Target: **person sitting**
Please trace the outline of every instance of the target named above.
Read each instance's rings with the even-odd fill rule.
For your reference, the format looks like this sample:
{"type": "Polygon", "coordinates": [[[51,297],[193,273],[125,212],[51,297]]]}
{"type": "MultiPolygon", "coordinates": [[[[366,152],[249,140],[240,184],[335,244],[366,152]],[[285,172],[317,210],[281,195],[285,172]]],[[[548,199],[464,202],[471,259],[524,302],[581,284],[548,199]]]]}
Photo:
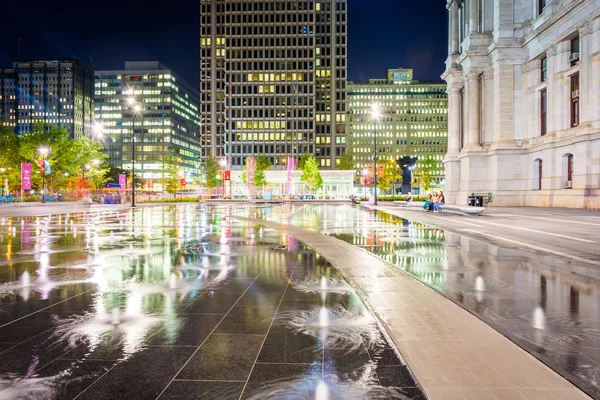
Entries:
{"type": "Polygon", "coordinates": [[[423,207],[426,211],[432,211],[433,209],[433,198],[431,194],[428,194],[427,202],[426,200],[423,207]]]}
{"type": "Polygon", "coordinates": [[[438,196],[438,201],[433,204],[433,211],[435,212],[439,212],[439,206],[445,204],[445,198],[442,190],[438,196]]]}
{"type": "Polygon", "coordinates": [[[413,201],[412,191],[411,193],[409,190],[406,201],[409,202],[413,201]]]}

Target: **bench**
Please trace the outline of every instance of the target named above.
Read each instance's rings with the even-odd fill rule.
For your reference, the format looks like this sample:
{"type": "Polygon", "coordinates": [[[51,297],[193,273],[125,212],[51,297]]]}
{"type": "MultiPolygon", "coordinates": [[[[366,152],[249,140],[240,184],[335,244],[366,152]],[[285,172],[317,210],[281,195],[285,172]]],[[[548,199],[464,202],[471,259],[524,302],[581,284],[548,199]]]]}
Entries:
{"type": "Polygon", "coordinates": [[[407,206],[409,202],[405,201],[394,201],[393,203],[398,206],[401,207],[407,207],[407,206]]]}
{"type": "MultiPolygon", "coordinates": [[[[455,205],[451,205],[445,204],[439,206],[439,209],[444,212],[448,212],[463,215],[476,216],[482,213],[486,209],[483,207],[463,206],[455,205]]],[[[406,204],[407,209],[417,211],[424,211],[423,207],[425,203],[423,202],[411,202],[406,204]]]]}

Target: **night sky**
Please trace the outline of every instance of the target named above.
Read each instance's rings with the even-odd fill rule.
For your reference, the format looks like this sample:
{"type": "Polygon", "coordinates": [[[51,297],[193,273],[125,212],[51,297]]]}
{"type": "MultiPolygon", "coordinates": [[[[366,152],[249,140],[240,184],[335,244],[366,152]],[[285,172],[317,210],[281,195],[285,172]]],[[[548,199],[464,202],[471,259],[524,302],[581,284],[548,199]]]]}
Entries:
{"type": "MultiPolygon", "coordinates": [[[[45,59],[76,58],[86,61],[92,59],[96,70],[122,69],[125,61],[157,60],[169,67],[195,88],[199,88],[199,0],[171,0],[154,7],[151,2],[124,0],[107,0],[92,2],[80,0],[63,0],[56,2],[37,0],[26,1],[0,0],[3,18],[0,27],[0,68],[9,67],[12,60],[17,58],[17,40],[21,37],[21,59],[45,59]]],[[[384,78],[388,68],[413,68],[415,79],[423,81],[440,81],[447,52],[447,17],[444,0],[348,0],[348,58],[349,80],[365,83],[369,78],[384,78]]]]}

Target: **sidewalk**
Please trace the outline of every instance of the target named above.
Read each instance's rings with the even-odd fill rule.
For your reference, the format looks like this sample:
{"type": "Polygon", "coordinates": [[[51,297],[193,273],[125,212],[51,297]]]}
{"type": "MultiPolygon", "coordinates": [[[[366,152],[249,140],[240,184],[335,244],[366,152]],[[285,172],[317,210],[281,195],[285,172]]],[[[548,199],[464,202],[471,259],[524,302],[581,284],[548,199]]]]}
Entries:
{"type": "Polygon", "coordinates": [[[542,254],[550,254],[589,264],[595,266],[600,266],[600,211],[568,209],[521,207],[501,208],[487,208],[478,218],[446,213],[429,213],[409,210],[395,205],[382,204],[377,206],[365,206],[370,208],[383,211],[396,216],[409,218],[415,221],[477,239],[485,239],[494,244],[507,248],[514,248],[527,250],[542,254]]]}
{"type": "Polygon", "coordinates": [[[256,223],[285,232],[311,246],[341,270],[347,279],[353,283],[373,307],[428,396],[431,400],[485,400],[542,399],[573,400],[589,398],[569,382],[476,317],[443,296],[412,278],[392,268],[378,258],[356,247],[331,237],[301,228],[268,221],[238,217],[231,217],[256,223]]]}

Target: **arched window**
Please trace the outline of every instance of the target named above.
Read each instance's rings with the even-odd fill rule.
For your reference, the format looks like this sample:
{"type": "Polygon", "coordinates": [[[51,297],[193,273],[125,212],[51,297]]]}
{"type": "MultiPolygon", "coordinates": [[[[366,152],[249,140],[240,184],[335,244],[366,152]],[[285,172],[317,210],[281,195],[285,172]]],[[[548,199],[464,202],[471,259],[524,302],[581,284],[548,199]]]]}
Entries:
{"type": "Polygon", "coordinates": [[[574,163],[574,159],[573,154],[569,153],[563,155],[562,160],[562,180],[563,188],[568,189],[572,188],[573,181],[574,163]]]}
{"type": "Polygon", "coordinates": [[[541,190],[542,186],[543,167],[542,160],[540,159],[536,159],[535,161],[534,159],[533,180],[533,190],[541,190]]]}

